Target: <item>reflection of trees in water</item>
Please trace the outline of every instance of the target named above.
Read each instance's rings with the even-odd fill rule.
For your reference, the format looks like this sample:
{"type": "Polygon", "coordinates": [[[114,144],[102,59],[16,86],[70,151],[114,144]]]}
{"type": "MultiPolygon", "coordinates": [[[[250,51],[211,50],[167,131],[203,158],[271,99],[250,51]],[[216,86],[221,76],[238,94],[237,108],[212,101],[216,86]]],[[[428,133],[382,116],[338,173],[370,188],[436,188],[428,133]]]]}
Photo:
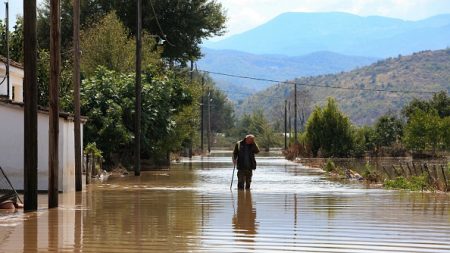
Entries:
{"type": "Polygon", "coordinates": [[[90,202],[88,206],[91,210],[85,213],[83,224],[83,241],[104,242],[113,247],[123,241],[136,243],[131,248],[148,246],[148,242],[162,246],[162,251],[168,250],[185,252],[190,250],[192,245],[198,245],[197,236],[202,217],[209,209],[208,207],[198,208],[197,202],[201,202],[201,195],[188,191],[127,190],[121,189],[110,190],[96,189],[89,193],[90,202]]]}
{"type": "Polygon", "coordinates": [[[246,191],[238,190],[237,210],[233,217],[233,228],[236,234],[238,234],[238,241],[247,242],[254,242],[254,238],[257,232],[256,217],[256,210],[253,206],[251,193],[250,191],[246,191]]]}

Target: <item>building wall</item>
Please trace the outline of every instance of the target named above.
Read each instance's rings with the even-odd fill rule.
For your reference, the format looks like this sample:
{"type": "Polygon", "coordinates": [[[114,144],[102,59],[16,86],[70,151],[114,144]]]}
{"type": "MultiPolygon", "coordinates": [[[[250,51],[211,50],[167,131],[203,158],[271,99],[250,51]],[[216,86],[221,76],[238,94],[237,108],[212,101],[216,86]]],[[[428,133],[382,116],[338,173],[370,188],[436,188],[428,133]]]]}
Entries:
{"type": "MultiPolygon", "coordinates": [[[[23,107],[15,105],[5,104],[0,104],[0,166],[2,167],[14,186],[18,190],[23,190],[24,160],[24,120],[23,107]]],[[[72,120],[60,118],[59,149],[59,190],[65,192],[75,191],[75,171],[74,138],[73,134],[74,124],[72,120]]],[[[38,113],[38,190],[48,190],[48,134],[49,115],[45,113],[38,113]]]]}
{"type": "MultiPolygon", "coordinates": [[[[18,68],[13,66],[10,66],[10,88],[9,99],[14,101],[17,102],[23,102],[23,82],[24,74],[23,69],[18,68]],[[14,98],[13,95],[13,88],[14,90],[14,98]]],[[[0,95],[7,95],[7,80],[5,79],[0,85],[0,95]]],[[[6,74],[6,68],[2,61],[1,63],[0,61],[0,83],[3,79],[3,78],[6,74]]]]}

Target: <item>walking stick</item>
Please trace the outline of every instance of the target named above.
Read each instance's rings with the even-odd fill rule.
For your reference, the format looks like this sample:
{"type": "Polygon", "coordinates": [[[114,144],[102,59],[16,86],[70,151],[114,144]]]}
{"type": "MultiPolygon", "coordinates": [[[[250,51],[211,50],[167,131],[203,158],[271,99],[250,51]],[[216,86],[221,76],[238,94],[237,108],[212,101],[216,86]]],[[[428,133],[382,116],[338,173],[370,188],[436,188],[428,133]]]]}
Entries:
{"type": "Polygon", "coordinates": [[[231,191],[232,188],[234,176],[234,172],[236,167],[236,165],[234,164],[232,176],[231,180],[230,189],[231,191]]]}

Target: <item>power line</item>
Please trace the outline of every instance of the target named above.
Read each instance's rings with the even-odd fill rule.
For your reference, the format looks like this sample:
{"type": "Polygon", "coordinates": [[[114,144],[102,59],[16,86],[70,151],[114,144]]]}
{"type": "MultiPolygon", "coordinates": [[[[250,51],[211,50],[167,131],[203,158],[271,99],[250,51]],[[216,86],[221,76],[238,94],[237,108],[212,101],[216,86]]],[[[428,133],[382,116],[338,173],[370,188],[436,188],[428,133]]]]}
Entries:
{"type": "Polygon", "coordinates": [[[175,46],[175,45],[171,43],[168,39],[161,26],[158,18],[156,14],[156,12],[153,5],[152,0],[149,0],[150,4],[154,17],[156,21],[156,23],[162,35],[164,40],[166,40],[169,45],[173,47],[175,46]]]}
{"type": "Polygon", "coordinates": [[[253,77],[240,75],[231,74],[204,70],[198,70],[205,73],[224,76],[243,79],[268,82],[286,84],[295,84],[303,86],[311,87],[316,88],[329,88],[333,89],[352,90],[360,91],[383,92],[394,93],[417,94],[434,94],[438,91],[430,91],[408,90],[391,90],[381,89],[359,88],[349,87],[335,86],[317,85],[302,83],[291,81],[284,81],[269,79],[253,77]]]}

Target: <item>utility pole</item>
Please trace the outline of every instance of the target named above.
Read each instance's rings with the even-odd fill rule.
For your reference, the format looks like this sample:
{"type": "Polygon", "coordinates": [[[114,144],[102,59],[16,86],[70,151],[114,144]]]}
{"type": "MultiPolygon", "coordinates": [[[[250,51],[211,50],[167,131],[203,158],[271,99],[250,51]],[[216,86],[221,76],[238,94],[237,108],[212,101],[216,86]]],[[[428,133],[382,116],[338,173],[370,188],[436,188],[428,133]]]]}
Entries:
{"type": "Polygon", "coordinates": [[[140,156],[141,152],[140,142],[141,140],[141,112],[142,108],[141,99],[142,101],[141,94],[142,90],[141,81],[141,67],[142,61],[141,57],[142,51],[142,37],[141,39],[142,31],[142,0],[137,0],[137,23],[136,46],[136,73],[135,82],[136,80],[135,89],[135,149],[135,165],[134,163],[135,171],[135,176],[140,176],[141,166],[140,156]]]}
{"type": "Polygon", "coordinates": [[[287,150],[287,100],[285,100],[284,116],[284,131],[285,135],[284,133],[285,141],[284,139],[285,145],[285,150],[287,150]]]}
{"type": "Polygon", "coordinates": [[[81,124],[80,120],[81,116],[80,109],[80,0],[73,0],[73,43],[74,51],[73,74],[74,100],[74,130],[75,158],[75,181],[76,191],[82,191],[82,178],[81,159],[82,155],[81,140],[81,124]]]}
{"type": "Polygon", "coordinates": [[[36,10],[36,0],[23,0],[24,12],[24,20],[23,18],[24,26],[24,212],[37,211],[37,124],[37,51],[36,10]]]}
{"type": "MultiPolygon", "coordinates": [[[[189,139],[189,155],[188,153],[189,158],[192,158],[193,154],[193,140],[192,131],[191,131],[189,139]]],[[[193,66],[194,68],[193,60],[191,60],[190,63],[190,82],[192,86],[193,84],[193,66]]],[[[192,123],[191,126],[193,125],[192,123]]]]}
{"type": "Polygon", "coordinates": [[[292,119],[291,114],[291,101],[288,101],[288,121],[289,131],[290,135],[292,131],[291,122],[291,117],[292,119]]]}
{"type": "Polygon", "coordinates": [[[208,140],[208,153],[211,153],[211,92],[208,87],[208,137],[207,142],[208,140]]]}
{"type": "Polygon", "coordinates": [[[60,71],[60,64],[61,60],[60,51],[60,0],[50,0],[50,15],[51,19],[50,30],[50,75],[49,98],[49,174],[48,197],[48,207],[51,208],[58,207],[58,182],[59,160],[58,153],[59,155],[59,93],[60,71]]]}
{"type": "Polygon", "coordinates": [[[9,100],[10,94],[10,68],[9,70],[10,64],[10,59],[9,40],[9,1],[5,2],[6,18],[5,22],[6,24],[6,30],[5,34],[6,44],[6,56],[7,60],[6,67],[7,87],[7,96],[9,100]]]}
{"type": "Polygon", "coordinates": [[[201,100],[200,110],[201,114],[201,151],[203,155],[204,147],[204,82],[205,84],[204,76],[202,76],[202,83],[201,100]]]}
{"type": "Polygon", "coordinates": [[[298,143],[297,134],[297,85],[295,82],[294,87],[294,119],[294,143],[296,144],[298,143]]]}

